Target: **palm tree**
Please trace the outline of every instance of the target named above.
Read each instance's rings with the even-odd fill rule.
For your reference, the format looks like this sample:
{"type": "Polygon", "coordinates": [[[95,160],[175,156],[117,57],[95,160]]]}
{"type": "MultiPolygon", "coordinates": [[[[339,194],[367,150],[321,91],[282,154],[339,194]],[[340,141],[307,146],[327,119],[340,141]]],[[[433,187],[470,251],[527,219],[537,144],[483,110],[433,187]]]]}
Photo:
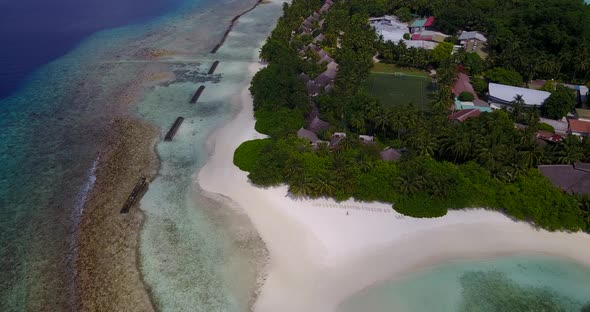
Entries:
{"type": "Polygon", "coordinates": [[[395,180],[395,184],[401,193],[408,194],[413,194],[421,191],[424,185],[424,179],[419,177],[418,175],[413,172],[404,172],[398,176],[395,180]]]}
{"type": "Polygon", "coordinates": [[[332,196],[334,193],[336,189],[332,182],[330,175],[322,175],[324,176],[316,177],[313,182],[312,187],[317,195],[325,195],[332,196]]]}
{"type": "Polygon", "coordinates": [[[571,135],[570,134],[563,142],[561,146],[563,148],[557,150],[556,154],[556,158],[557,162],[564,164],[572,164],[581,160],[585,158],[583,145],[581,145],[578,137],[571,135]]]}
{"type": "Polygon", "coordinates": [[[421,128],[411,139],[407,144],[420,155],[428,155],[433,156],[437,146],[437,141],[433,134],[428,132],[421,128]]]}
{"type": "Polygon", "coordinates": [[[365,118],[358,114],[354,116],[353,116],[350,122],[351,126],[355,128],[358,131],[362,133],[366,132],[365,125],[365,118]]]}
{"type": "Polygon", "coordinates": [[[366,154],[361,154],[357,157],[356,161],[357,160],[356,164],[360,170],[361,172],[365,173],[369,171],[373,167],[373,163],[372,162],[366,154]]]}
{"type": "Polygon", "coordinates": [[[454,157],[454,161],[456,164],[458,160],[462,160],[466,159],[469,154],[470,154],[472,145],[467,134],[464,132],[455,132],[451,137],[447,139],[446,143],[444,146],[443,150],[445,153],[449,153],[454,157]]]}
{"type": "Polygon", "coordinates": [[[285,166],[285,176],[290,180],[297,180],[304,176],[305,169],[305,165],[303,160],[299,158],[291,157],[286,161],[285,166]]]}
{"type": "Polygon", "coordinates": [[[312,190],[310,186],[307,182],[305,178],[306,177],[301,177],[301,178],[291,181],[289,188],[289,192],[295,195],[300,196],[307,196],[311,194],[312,190]]]}
{"type": "Polygon", "coordinates": [[[373,122],[375,126],[375,130],[378,128],[380,128],[383,135],[385,138],[386,131],[385,131],[387,126],[388,128],[390,120],[390,115],[387,111],[383,109],[380,113],[375,114],[373,117],[373,122]]]}

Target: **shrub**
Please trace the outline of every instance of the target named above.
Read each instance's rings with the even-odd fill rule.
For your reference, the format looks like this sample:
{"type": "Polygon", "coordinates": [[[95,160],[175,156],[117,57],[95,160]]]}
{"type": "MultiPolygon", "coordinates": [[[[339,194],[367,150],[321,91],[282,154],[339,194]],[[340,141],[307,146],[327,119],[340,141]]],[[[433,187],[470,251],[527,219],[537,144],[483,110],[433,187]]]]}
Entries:
{"type": "Polygon", "coordinates": [[[465,92],[461,92],[458,98],[459,98],[460,101],[467,102],[472,102],[474,99],[474,95],[472,93],[464,91],[465,92]]]}
{"type": "Polygon", "coordinates": [[[272,136],[276,136],[281,134],[294,133],[305,124],[303,115],[299,110],[295,110],[284,108],[282,108],[276,111],[258,110],[255,113],[256,120],[255,128],[258,132],[272,136]]]}
{"type": "Polygon", "coordinates": [[[489,81],[496,83],[520,87],[523,83],[523,78],[518,72],[504,68],[500,67],[496,67],[485,72],[484,75],[489,81]]]}
{"type": "Polygon", "coordinates": [[[472,77],[471,79],[471,83],[473,87],[477,94],[481,97],[483,97],[488,90],[488,83],[483,79],[479,77],[472,77]]]}
{"type": "Polygon", "coordinates": [[[547,132],[555,133],[555,129],[551,125],[544,123],[540,123],[538,126],[538,130],[549,131],[547,132]]]}
{"type": "Polygon", "coordinates": [[[418,218],[426,218],[441,217],[447,214],[447,203],[443,200],[434,198],[426,193],[417,193],[419,194],[400,196],[397,202],[393,206],[394,210],[405,215],[418,218]]]}
{"type": "Polygon", "coordinates": [[[271,139],[264,139],[260,140],[255,140],[247,141],[241,144],[235,151],[233,161],[236,166],[242,170],[250,172],[254,170],[259,156],[262,150],[271,143],[271,139]]]}
{"type": "Polygon", "coordinates": [[[409,33],[404,33],[403,38],[406,40],[410,40],[411,37],[409,33]]]}

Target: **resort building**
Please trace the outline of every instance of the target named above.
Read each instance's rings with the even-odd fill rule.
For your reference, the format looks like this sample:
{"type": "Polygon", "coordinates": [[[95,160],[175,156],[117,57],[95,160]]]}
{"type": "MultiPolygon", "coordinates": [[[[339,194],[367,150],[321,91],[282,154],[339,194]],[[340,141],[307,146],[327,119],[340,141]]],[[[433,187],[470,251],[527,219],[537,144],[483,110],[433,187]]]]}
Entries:
{"type": "Polygon", "coordinates": [[[409,26],[410,32],[411,34],[424,31],[425,30],[427,30],[434,25],[434,18],[435,17],[431,16],[430,17],[419,19],[414,20],[414,22],[409,26]]]}
{"type": "Polygon", "coordinates": [[[552,94],[548,92],[530,89],[511,86],[493,83],[489,83],[489,99],[488,99],[490,106],[494,109],[500,109],[507,105],[511,105],[515,98],[520,95],[524,101],[526,107],[535,107],[542,106],[545,100],[552,94]]]}
{"type": "Polygon", "coordinates": [[[398,161],[401,159],[403,150],[397,150],[399,149],[389,148],[389,147],[380,152],[380,156],[383,161],[398,161]]]}
{"type": "Polygon", "coordinates": [[[359,139],[361,143],[366,144],[374,143],[375,141],[373,136],[365,135],[359,135],[359,139]]]}
{"type": "Polygon", "coordinates": [[[569,193],[590,195],[590,163],[574,163],[574,165],[542,165],[538,166],[539,171],[550,180],[554,186],[558,187],[569,193]]]}
{"type": "Polygon", "coordinates": [[[329,144],[332,147],[337,146],[340,142],[346,138],[346,133],[340,132],[336,132],[331,136],[329,144]]]}
{"type": "Polygon", "coordinates": [[[542,117],[540,117],[538,122],[543,123],[549,125],[554,128],[555,132],[555,133],[559,134],[566,137],[569,131],[569,125],[566,119],[564,118],[560,120],[555,120],[542,117]]]}
{"type": "Polygon", "coordinates": [[[455,84],[453,85],[452,90],[455,96],[455,109],[459,110],[466,109],[477,109],[483,112],[490,112],[491,110],[490,105],[486,102],[480,99],[477,94],[474,90],[470,82],[470,77],[463,73],[459,73],[456,78],[455,84]],[[460,101],[458,97],[462,92],[467,92],[473,95],[474,100],[471,102],[460,101]]]}
{"type": "Polygon", "coordinates": [[[574,119],[569,119],[569,133],[577,136],[588,137],[590,136],[590,121],[586,121],[574,119]]]}
{"type": "Polygon", "coordinates": [[[381,17],[369,18],[370,25],[374,28],[378,35],[382,37],[384,41],[389,41],[397,43],[401,40],[406,41],[403,37],[408,31],[408,24],[399,21],[397,17],[393,16],[386,16],[381,17]]]}
{"type": "Polygon", "coordinates": [[[572,89],[575,90],[577,99],[578,105],[583,105],[587,100],[588,96],[590,96],[588,87],[583,85],[582,85],[563,84],[563,85],[572,89]]]}
{"type": "Polygon", "coordinates": [[[557,143],[563,140],[564,138],[560,135],[546,131],[541,130],[536,132],[536,138],[543,141],[553,143],[557,143]]]}
{"type": "Polygon", "coordinates": [[[432,31],[426,30],[428,31],[417,32],[419,33],[413,33],[411,36],[411,40],[416,41],[414,40],[430,41],[439,43],[444,42],[444,40],[449,36],[445,34],[440,32],[432,31]]]}
{"type": "Polygon", "coordinates": [[[471,118],[479,117],[481,113],[481,111],[477,109],[464,109],[455,112],[448,116],[448,120],[459,122],[463,122],[468,119],[471,118]]]}
{"type": "Polygon", "coordinates": [[[406,47],[409,48],[413,47],[416,48],[420,48],[430,50],[432,50],[437,47],[439,43],[438,42],[421,40],[411,40],[409,41],[405,41],[406,47]]]}
{"type": "Polygon", "coordinates": [[[484,58],[487,57],[486,49],[487,45],[487,39],[484,35],[479,32],[475,31],[463,31],[458,38],[461,44],[465,51],[470,53],[473,52],[477,53],[480,57],[484,58]]]}
{"type": "Polygon", "coordinates": [[[315,144],[319,139],[315,133],[309,130],[302,128],[300,128],[297,132],[297,136],[300,138],[308,140],[310,144],[315,144]]]}
{"type": "Polygon", "coordinates": [[[321,14],[327,13],[330,9],[334,2],[330,0],[326,0],[323,5],[318,12],[321,14]]]}

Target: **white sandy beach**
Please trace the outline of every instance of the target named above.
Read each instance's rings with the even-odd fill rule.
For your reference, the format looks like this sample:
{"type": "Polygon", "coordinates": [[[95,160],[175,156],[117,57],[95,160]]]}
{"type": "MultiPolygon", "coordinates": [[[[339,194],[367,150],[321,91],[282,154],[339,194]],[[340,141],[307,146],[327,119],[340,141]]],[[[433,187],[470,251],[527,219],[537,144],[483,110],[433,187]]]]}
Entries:
{"type": "MultiPolygon", "coordinates": [[[[271,257],[267,276],[256,305],[256,311],[333,311],[340,302],[349,296],[377,282],[398,277],[445,261],[491,257],[522,253],[535,253],[565,257],[590,266],[590,235],[579,233],[553,233],[535,229],[525,223],[514,222],[500,213],[478,209],[451,212],[443,218],[431,219],[417,219],[403,216],[392,210],[390,205],[379,203],[362,203],[351,201],[340,203],[328,199],[310,200],[299,200],[286,197],[287,186],[265,189],[253,186],[247,179],[247,174],[234,166],[232,161],[234,151],[242,142],[264,136],[255,131],[251,97],[246,86],[234,99],[234,105],[242,109],[234,119],[209,137],[207,144],[210,154],[209,160],[194,179],[212,197],[227,201],[233,206],[246,212],[266,244],[271,257]]],[[[252,76],[260,67],[257,62],[251,65],[252,76]]]]}

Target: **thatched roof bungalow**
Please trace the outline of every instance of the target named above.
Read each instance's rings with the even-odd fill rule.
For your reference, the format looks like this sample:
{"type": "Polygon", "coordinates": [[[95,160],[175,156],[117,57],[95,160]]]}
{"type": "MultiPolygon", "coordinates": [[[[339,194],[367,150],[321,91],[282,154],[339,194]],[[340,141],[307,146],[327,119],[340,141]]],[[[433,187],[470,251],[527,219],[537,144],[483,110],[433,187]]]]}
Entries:
{"type": "Polygon", "coordinates": [[[374,143],[374,141],[375,141],[373,136],[365,135],[359,135],[359,139],[361,143],[365,144],[374,143]]]}
{"type": "Polygon", "coordinates": [[[333,81],[334,80],[324,73],[322,73],[314,80],[315,84],[319,86],[319,87],[323,87],[327,85],[333,81]]]}
{"type": "Polygon", "coordinates": [[[333,147],[333,146],[337,146],[340,142],[346,138],[346,133],[340,132],[336,132],[331,136],[330,140],[330,144],[329,145],[333,147]]]}
{"type": "Polygon", "coordinates": [[[299,138],[306,139],[308,140],[310,144],[314,144],[319,140],[316,134],[313,132],[309,130],[302,128],[301,128],[297,131],[297,135],[299,138]]]}
{"type": "Polygon", "coordinates": [[[317,63],[319,64],[326,63],[330,64],[328,63],[334,62],[334,59],[328,55],[327,54],[323,56],[322,56],[320,60],[317,63]]]}
{"type": "Polygon", "coordinates": [[[401,151],[393,148],[387,148],[380,152],[380,156],[383,161],[396,161],[400,160],[402,155],[401,151]]]}
{"type": "Polygon", "coordinates": [[[321,42],[325,40],[325,36],[322,34],[317,35],[314,39],[313,42],[318,43],[316,42],[321,42]]]}
{"type": "Polygon", "coordinates": [[[306,88],[308,92],[308,95],[312,96],[316,96],[319,92],[322,86],[319,85],[314,82],[315,81],[309,80],[306,84],[306,88]]]}

